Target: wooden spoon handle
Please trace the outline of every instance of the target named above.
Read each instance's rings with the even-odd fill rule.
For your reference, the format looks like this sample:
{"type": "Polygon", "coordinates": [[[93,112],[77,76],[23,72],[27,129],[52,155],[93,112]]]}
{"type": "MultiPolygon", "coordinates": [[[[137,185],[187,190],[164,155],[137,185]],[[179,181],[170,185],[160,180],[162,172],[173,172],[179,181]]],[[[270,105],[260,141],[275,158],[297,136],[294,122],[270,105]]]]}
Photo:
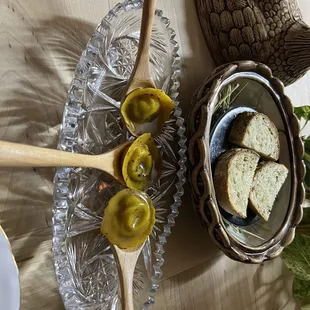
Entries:
{"type": "Polygon", "coordinates": [[[150,43],[153,23],[157,0],[144,0],[141,26],[139,44],[137,56],[135,64],[129,83],[129,87],[127,91],[127,94],[138,87],[135,85],[146,87],[150,87],[154,88],[155,86],[153,82],[150,77],[149,57],[150,49],[150,43]],[[142,81],[145,85],[141,85],[142,81]]]}
{"type": "Polygon", "coordinates": [[[32,146],[8,142],[0,141],[0,167],[56,167],[60,166],[77,167],[92,167],[92,156],[79,154],[75,154],[67,152],[32,146]]]}
{"type": "Polygon", "coordinates": [[[123,302],[123,310],[134,310],[133,291],[133,280],[134,270],[130,270],[130,272],[127,271],[127,272],[123,270],[121,277],[122,284],[122,288],[123,296],[122,294],[123,302]]]}
{"type": "Polygon", "coordinates": [[[119,276],[121,282],[122,292],[122,296],[123,310],[134,310],[133,289],[133,280],[135,267],[139,256],[142,250],[144,244],[137,250],[132,252],[128,252],[117,247],[118,246],[113,246],[114,251],[115,251],[118,262],[119,276]]]}

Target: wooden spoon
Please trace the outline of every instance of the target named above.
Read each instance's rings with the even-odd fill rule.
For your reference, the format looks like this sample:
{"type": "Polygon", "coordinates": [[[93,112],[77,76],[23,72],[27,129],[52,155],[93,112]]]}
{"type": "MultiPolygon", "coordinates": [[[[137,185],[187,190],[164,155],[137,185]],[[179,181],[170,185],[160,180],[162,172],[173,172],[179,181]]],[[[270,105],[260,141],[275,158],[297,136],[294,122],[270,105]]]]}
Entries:
{"type": "Polygon", "coordinates": [[[121,171],[121,156],[122,152],[131,142],[127,142],[108,152],[100,155],[89,155],[77,154],[56,150],[20,144],[8,142],[0,141],[0,167],[82,167],[99,169],[111,175],[121,183],[124,184],[124,182],[121,171]]]}
{"type": "MultiPolygon", "coordinates": [[[[142,18],[140,33],[140,37],[137,56],[134,68],[128,83],[128,86],[125,97],[134,90],[140,88],[157,88],[151,78],[150,71],[149,61],[150,47],[150,43],[153,23],[157,0],[144,0],[142,18]]],[[[115,257],[118,262],[119,277],[121,282],[123,310],[134,310],[133,293],[133,279],[135,267],[139,256],[143,248],[144,244],[136,248],[122,249],[115,245],[111,244],[111,246],[115,253],[115,257]]]]}
{"type": "Polygon", "coordinates": [[[149,58],[150,50],[150,43],[155,11],[157,0],[144,0],[142,18],[140,33],[140,37],[138,49],[137,56],[134,69],[129,80],[128,87],[126,92],[126,96],[134,90],[138,88],[156,88],[156,87],[150,76],[149,58]]]}
{"type": "MultiPolygon", "coordinates": [[[[113,150],[100,155],[85,155],[50,149],[2,141],[0,141],[0,167],[78,167],[95,168],[108,173],[122,183],[124,183],[120,169],[119,170],[121,156],[124,150],[131,142],[124,143],[113,150]]],[[[119,272],[119,276],[122,284],[123,300],[123,310],[133,310],[133,277],[136,264],[144,244],[136,248],[123,249],[111,244],[112,249],[114,249],[116,259],[118,260],[119,272]]]]}
{"type": "Polygon", "coordinates": [[[133,279],[135,267],[139,256],[142,250],[145,242],[141,246],[134,248],[122,249],[115,245],[111,244],[111,246],[115,255],[115,258],[118,264],[118,269],[122,292],[122,310],[134,310],[133,291],[133,279]]]}

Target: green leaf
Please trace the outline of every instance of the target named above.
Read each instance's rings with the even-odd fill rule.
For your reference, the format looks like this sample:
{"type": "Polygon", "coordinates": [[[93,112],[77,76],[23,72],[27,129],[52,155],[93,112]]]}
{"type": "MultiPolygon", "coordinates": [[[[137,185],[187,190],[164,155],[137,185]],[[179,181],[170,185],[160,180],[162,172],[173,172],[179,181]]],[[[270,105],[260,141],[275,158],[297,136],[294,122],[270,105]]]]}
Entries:
{"type": "Polygon", "coordinates": [[[310,168],[307,164],[306,167],[306,174],[304,180],[304,184],[305,182],[306,187],[310,188],[310,168]]]}
{"type": "Polygon", "coordinates": [[[310,310],[310,304],[305,304],[307,305],[303,305],[301,308],[301,310],[310,310]]]}
{"type": "Polygon", "coordinates": [[[296,299],[301,301],[306,299],[307,301],[310,297],[310,281],[303,281],[296,278],[294,278],[293,287],[293,292],[294,296],[296,299]]]}
{"type": "Polygon", "coordinates": [[[294,241],[284,250],[282,256],[286,265],[293,273],[296,279],[304,281],[310,281],[310,237],[304,234],[296,233],[294,241]]]}
{"type": "Polygon", "coordinates": [[[303,217],[301,222],[299,226],[297,227],[304,225],[310,225],[310,208],[303,208],[303,217]]]}
{"type": "Polygon", "coordinates": [[[309,136],[303,141],[304,143],[305,152],[309,154],[310,152],[310,136],[309,136]]]}
{"type": "Polygon", "coordinates": [[[297,231],[302,234],[306,234],[304,235],[310,236],[310,208],[306,207],[308,208],[303,208],[303,217],[301,222],[297,227],[297,231]]]}
{"type": "Polygon", "coordinates": [[[310,154],[306,152],[304,154],[304,159],[303,157],[305,165],[308,167],[310,166],[310,154]]]}
{"type": "Polygon", "coordinates": [[[305,152],[304,157],[304,161],[306,168],[306,175],[304,181],[305,185],[308,187],[310,187],[310,137],[307,137],[304,141],[304,148],[305,152]]]}
{"type": "Polygon", "coordinates": [[[296,107],[295,106],[294,111],[299,120],[303,119],[307,122],[310,118],[310,106],[299,106],[301,107],[296,107]]]}

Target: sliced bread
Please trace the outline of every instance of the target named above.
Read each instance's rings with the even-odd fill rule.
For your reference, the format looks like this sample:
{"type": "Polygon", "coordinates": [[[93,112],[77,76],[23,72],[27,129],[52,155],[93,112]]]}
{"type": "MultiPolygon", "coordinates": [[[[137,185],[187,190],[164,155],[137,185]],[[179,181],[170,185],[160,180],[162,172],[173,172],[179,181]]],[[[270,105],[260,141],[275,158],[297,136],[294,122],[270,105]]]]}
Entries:
{"type": "Polygon", "coordinates": [[[231,130],[228,138],[230,142],[240,147],[243,147],[251,149],[257,152],[264,159],[277,161],[279,159],[280,147],[279,136],[278,131],[276,127],[270,119],[265,115],[261,113],[249,112],[245,112],[240,114],[239,114],[233,122],[231,130]]]}
{"type": "Polygon", "coordinates": [[[252,188],[250,194],[250,207],[259,215],[266,221],[268,221],[270,214],[276,198],[279,192],[287,177],[288,173],[288,169],[284,165],[272,162],[266,162],[259,165],[255,173],[252,188]]]}
{"type": "Polygon", "coordinates": [[[251,150],[236,148],[237,149],[232,149],[224,153],[220,158],[215,168],[214,177],[214,185],[218,202],[221,207],[230,214],[246,219],[247,213],[248,200],[255,171],[260,157],[257,153],[251,150]]]}

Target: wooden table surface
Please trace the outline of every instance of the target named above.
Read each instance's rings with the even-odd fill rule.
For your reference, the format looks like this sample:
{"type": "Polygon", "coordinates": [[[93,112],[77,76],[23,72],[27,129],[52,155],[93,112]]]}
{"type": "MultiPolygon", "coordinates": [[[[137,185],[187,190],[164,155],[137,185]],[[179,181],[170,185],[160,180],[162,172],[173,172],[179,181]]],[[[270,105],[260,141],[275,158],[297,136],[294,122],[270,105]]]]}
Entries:
{"type": "MultiPolygon", "coordinates": [[[[67,90],[80,55],[95,27],[106,13],[119,1],[115,0],[38,0],[0,0],[0,138],[4,140],[52,148],[56,147],[61,119],[67,90]]],[[[200,227],[187,198],[180,209],[180,215],[166,248],[164,271],[164,278],[153,309],[163,310],[186,309],[194,310],[213,309],[246,310],[299,309],[291,295],[292,277],[284,267],[280,258],[262,265],[247,265],[235,262],[227,258],[213,245],[206,232],[200,227]]],[[[54,272],[51,248],[51,232],[53,177],[53,169],[12,169],[0,169],[0,223],[8,235],[20,270],[21,292],[21,310],[52,309],[63,309],[54,272]]],[[[182,59],[182,72],[180,101],[185,113],[190,107],[190,102],[193,92],[202,82],[214,67],[201,32],[192,0],[158,0],[158,6],[171,21],[171,25],[176,31],[182,59]]],[[[286,90],[296,105],[309,104],[310,94],[309,90],[310,74],[286,90]]],[[[310,0],[299,0],[306,21],[310,22],[310,0]]]]}

